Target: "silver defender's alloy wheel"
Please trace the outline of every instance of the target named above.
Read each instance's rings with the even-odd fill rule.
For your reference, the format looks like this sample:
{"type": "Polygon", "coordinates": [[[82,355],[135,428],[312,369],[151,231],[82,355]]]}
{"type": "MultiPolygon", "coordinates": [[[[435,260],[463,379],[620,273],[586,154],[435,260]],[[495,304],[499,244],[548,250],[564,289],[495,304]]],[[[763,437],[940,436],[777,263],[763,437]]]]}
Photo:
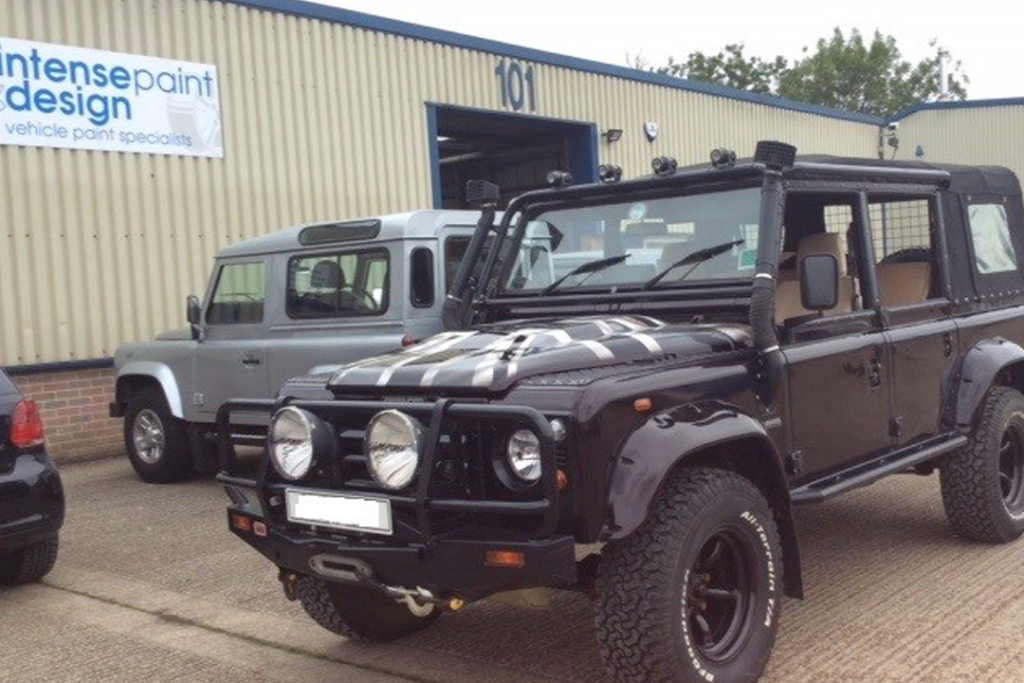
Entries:
{"type": "Polygon", "coordinates": [[[160,460],[164,453],[166,438],[163,424],[159,416],[152,409],[144,409],[138,413],[134,422],[133,431],[133,439],[138,456],[144,463],[155,464],[160,460]]]}

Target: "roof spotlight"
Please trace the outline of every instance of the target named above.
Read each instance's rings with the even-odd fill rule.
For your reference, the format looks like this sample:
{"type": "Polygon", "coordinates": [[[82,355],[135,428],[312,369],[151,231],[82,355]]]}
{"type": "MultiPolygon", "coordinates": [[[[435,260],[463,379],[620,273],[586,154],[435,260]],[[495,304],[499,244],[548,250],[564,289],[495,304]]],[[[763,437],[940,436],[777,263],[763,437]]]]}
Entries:
{"type": "Polygon", "coordinates": [[[621,180],[622,174],[622,170],[620,166],[609,164],[603,164],[598,167],[598,177],[601,182],[607,184],[617,183],[621,180]]]}
{"type": "Polygon", "coordinates": [[[711,162],[714,168],[727,168],[735,165],[736,161],[736,155],[734,151],[724,147],[714,149],[710,155],[711,162]]]}
{"type": "Polygon", "coordinates": [[[674,174],[678,166],[675,158],[666,156],[660,156],[654,158],[651,163],[653,169],[656,175],[661,176],[666,176],[674,174]]]}
{"type": "Polygon", "coordinates": [[[569,171],[553,170],[547,174],[547,181],[550,186],[557,187],[565,187],[571,185],[573,181],[572,175],[569,171]]]}
{"type": "Polygon", "coordinates": [[[794,166],[797,151],[796,147],[783,142],[762,140],[757,143],[754,158],[755,162],[761,163],[769,168],[780,169],[794,166]]]}

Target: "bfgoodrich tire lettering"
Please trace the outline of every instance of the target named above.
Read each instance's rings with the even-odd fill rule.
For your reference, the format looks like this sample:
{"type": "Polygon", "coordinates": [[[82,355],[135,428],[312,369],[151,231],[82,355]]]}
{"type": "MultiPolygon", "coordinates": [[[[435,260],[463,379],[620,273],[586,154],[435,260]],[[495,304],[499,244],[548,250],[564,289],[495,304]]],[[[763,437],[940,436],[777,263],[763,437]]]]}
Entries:
{"type": "Polygon", "coordinates": [[[346,638],[367,642],[386,642],[393,641],[430,626],[439,615],[437,608],[424,617],[414,615],[405,605],[370,589],[332,583],[314,576],[304,576],[296,584],[296,594],[308,615],[324,628],[346,638]]]}
{"type": "Polygon", "coordinates": [[[981,410],[977,426],[966,445],[948,457],[941,465],[941,485],[944,504],[948,519],[956,532],[969,539],[994,543],[1005,543],[1019,538],[1024,532],[1024,415],[1024,395],[1011,387],[995,387],[989,393],[981,410]]]}
{"type": "Polygon", "coordinates": [[[596,611],[598,641],[609,672],[618,683],[748,683],[759,679],[773,647],[780,615],[782,584],[782,551],[773,515],[761,492],[745,478],[730,472],[704,468],[678,470],[665,487],[644,525],[627,539],[605,547],[596,611]],[[723,606],[724,595],[732,591],[725,566],[734,566],[733,575],[747,572],[746,581],[733,581],[745,594],[737,612],[723,606]],[[730,545],[739,562],[728,563],[721,559],[724,550],[715,550],[716,538],[730,545]],[[696,577],[706,584],[697,591],[696,577]]]}

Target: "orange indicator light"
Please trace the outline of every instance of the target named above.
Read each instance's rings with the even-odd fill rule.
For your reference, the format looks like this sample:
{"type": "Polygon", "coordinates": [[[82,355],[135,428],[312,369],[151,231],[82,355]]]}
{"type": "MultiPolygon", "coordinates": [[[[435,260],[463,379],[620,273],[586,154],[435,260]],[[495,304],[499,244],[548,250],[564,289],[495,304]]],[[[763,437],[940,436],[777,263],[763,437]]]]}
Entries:
{"type": "Polygon", "coordinates": [[[525,557],[523,553],[514,551],[499,550],[497,551],[487,551],[485,564],[492,567],[521,568],[525,567],[525,557]]]}
{"type": "Polygon", "coordinates": [[[567,475],[563,470],[559,469],[556,476],[557,486],[559,490],[564,490],[568,485],[568,479],[567,475]]]}
{"type": "Polygon", "coordinates": [[[248,517],[236,514],[231,514],[231,523],[232,527],[239,531],[248,532],[252,531],[252,520],[248,517]]]}
{"type": "Polygon", "coordinates": [[[650,398],[639,398],[634,401],[634,410],[639,413],[647,412],[651,410],[653,406],[652,402],[650,398]]]}

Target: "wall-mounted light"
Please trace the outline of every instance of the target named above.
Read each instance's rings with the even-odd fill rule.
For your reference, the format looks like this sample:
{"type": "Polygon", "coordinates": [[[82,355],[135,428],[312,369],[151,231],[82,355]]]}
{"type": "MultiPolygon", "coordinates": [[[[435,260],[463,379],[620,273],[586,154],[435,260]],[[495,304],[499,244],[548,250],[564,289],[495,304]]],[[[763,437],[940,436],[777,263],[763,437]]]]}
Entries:
{"type": "Polygon", "coordinates": [[[601,134],[608,144],[614,143],[620,140],[623,134],[623,130],[618,128],[612,128],[605,131],[601,134]]]}
{"type": "Polygon", "coordinates": [[[922,145],[921,146],[920,144],[916,146],[915,152],[915,156],[918,158],[923,158],[925,155],[925,151],[922,145]]]}

